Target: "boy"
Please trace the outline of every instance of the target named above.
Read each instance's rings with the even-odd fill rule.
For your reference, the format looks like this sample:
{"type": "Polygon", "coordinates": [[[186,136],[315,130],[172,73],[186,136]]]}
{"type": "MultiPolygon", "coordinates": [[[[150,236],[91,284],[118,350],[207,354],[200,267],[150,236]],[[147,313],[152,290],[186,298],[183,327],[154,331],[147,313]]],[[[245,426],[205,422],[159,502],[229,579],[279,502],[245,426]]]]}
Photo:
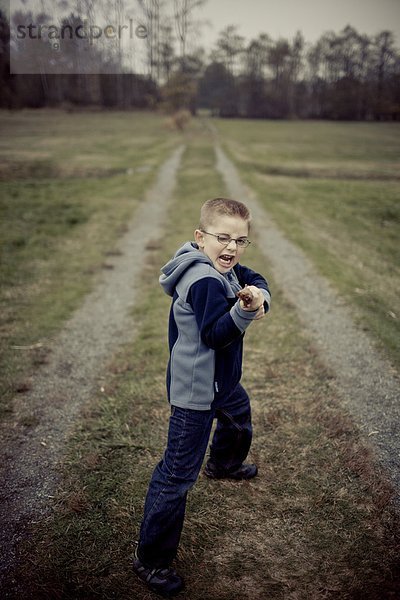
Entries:
{"type": "Polygon", "coordinates": [[[251,416],[249,397],[240,384],[244,332],[252,322],[261,318],[269,308],[270,296],[267,282],[262,276],[238,263],[250,242],[248,238],[251,216],[246,206],[238,201],[222,198],[206,201],[201,210],[199,229],[195,231],[195,243],[187,242],[163,268],[160,282],[165,292],[172,297],[169,325],[170,358],[167,371],[167,388],[171,411],[167,447],[162,459],[155,469],[148,490],[133,571],[154,591],[165,597],[173,596],[183,588],[183,580],[170,566],[176,555],[183,525],[187,493],[196,481],[206,452],[213,421],[217,417],[217,424],[210,450],[210,456],[205,468],[205,475],[213,479],[228,478],[236,480],[252,479],[257,473],[257,466],[244,463],[250,447],[252,435],[251,416]],[[244,286],[245,291],[243,300],[237,297],[244,286]]]}

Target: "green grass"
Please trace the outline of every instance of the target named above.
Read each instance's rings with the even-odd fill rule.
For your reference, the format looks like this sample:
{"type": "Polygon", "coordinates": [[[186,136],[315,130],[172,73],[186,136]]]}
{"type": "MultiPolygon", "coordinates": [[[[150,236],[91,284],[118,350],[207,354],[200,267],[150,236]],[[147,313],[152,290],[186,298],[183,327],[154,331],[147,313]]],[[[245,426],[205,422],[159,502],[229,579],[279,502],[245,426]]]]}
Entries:
{"type": "MultiPolygon", "coordinates": [[[[395,567],[398,554],[398,523],[390,507],[391,490],[353,423],[339,406],[330,374],[322,367],[291,306],[284,299],[276,282],[272,281],[273,309],[269,317],[253,325],[246,336],[245,371],[244,382],[252,397],[255,434],[251,457],[260,465],[260,476],[251,483],[215,482],[201,477],[191,493],[177,566],[185,576],[188,590],[181,597],[192,600],[230,600],[234,598],[279,600],[320,598],[348,600],[358,598],[368,600],[395,597],[399,582],[395,567]]],[[[141,303],[133,314],[140,325],[133,343],[120,350],[106,370],[104,392],[95,396],[80,420],[71,442],[53,515],[33,529],[31,541],[24,548],[22,567],[16,575],[29,599],[147,599],[151,596],[131,572],[130,561],[143,510],[144,498],[151,472],[163,451],[169,411],[165,395],[164,375],[168,355],[166,335],[170,300],[158,286],[159,269],[181,243],[191,238],[198,219],[199,208],[206,198],[226,192],[215,170],[211,139],[199,132],[189,142],[178,181],[178,189],[165,228],[166,234],[153,249],[142,278],[141,303]]],[[[246,252],[245,264],[268,275],[269,269],[255,242],[246,252]]]]}
{"type": "Polygon", "coordinates": [[[237,160],[243,165],[265,173],[284,174],[298,176],[341,176],[351,178],[386,178],[399,179],[399,145],[398,136],[399,128],[398,124],[380,123],[338,123],[307,121],[273,121],[225,120],[213,120],[224,139],[229,145],[237,160]]]}
{"type": "Polygon", "coordinates": [[[225,121],[218,121],[217,126],[226,149],[237,165],[245,181],[255,190],[260,201],[268,210],[285,233],[308,254],[323,275],[329,279],[354,310],[356,317],[363,329],[371,332],[380,347],[396,365],[400,365],[400,315],[398,298],[400,293],[400,186],[399,182],[400,128],[392,124],[343,124],[304,122],[285,123],[225,121]]]}
{"type": "Polygon", "coordinates": [[[158,164],[160,155],[171,147],[177,137],[166,128],[163,117],[151,113],[113,112],[74,113],[68,114],[56,110],[52,111],[47,110],[39,111],[26,110],[15,113],[0,112],[0,128],[3,134],[0,144],[0,179],[40,178],[97,176],[104,177],[110,174],[124,173],[128,169],[134,169],[138,167],[153,167],[158,164]]]}
{"type": "Polygon", "coordinates": [[[181,141],[181,136],[165,129],[162,117],[143,113],[112,113],[105,116],[101,113],[64,114],[57,111],[24,111],[16,113],[0,112],[0,125],[3,135],[0,145],[0,231],[1,247],[0,278],[2,282],[0,297],[0,356],[0,412],[8,411],[12,394],[30,384],[24,381],[45,357],[44,348],[49,337],[55,334],[107,266],[107,256],[112,250],[156,174],[157,168],[175,145],[181,141]]]}

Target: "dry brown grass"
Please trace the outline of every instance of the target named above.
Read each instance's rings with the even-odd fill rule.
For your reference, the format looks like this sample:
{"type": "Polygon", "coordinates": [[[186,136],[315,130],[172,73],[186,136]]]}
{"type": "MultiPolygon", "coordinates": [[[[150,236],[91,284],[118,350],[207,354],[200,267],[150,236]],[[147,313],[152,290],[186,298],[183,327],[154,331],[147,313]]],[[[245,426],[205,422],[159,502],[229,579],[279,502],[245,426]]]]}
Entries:
{"type": "Polygon", "coordinates": [[[191,113],[187,110],[182,109],[177,111],[168,117],[165,122],[166,129],[174,130],[183,131],[188,125],[191,119],[191,113]]]}

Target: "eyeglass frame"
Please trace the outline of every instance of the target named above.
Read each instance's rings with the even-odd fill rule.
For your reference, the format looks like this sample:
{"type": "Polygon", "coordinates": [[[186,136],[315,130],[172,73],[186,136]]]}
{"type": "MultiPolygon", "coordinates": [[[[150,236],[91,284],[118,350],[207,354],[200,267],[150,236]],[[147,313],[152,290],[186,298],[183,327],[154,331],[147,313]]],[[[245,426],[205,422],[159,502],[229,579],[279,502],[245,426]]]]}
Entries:
{"type": "Polygon", "coordinates": [[[201,229],[200,231],[205,234],[210,235],[217,238],[218,242],[225,247],[228,246],[233,240],[238,248],[247,248],[251,243],[251,241],[247,238],[239,237],[241,238],[233,238],[229,237],[229,239],[226,243],[220,240],[221,237],[224,237],[224,235],[218,234],[214,234],[201,229]],[[237,243],[239,242],[245,242],[243,243],[237,243]]]}

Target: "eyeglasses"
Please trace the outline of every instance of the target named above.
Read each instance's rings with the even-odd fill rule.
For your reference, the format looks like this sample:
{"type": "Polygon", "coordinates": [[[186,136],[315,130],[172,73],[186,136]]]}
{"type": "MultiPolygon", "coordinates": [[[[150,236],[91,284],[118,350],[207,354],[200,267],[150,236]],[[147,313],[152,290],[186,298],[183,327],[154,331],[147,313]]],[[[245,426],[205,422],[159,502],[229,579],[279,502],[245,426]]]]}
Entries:
{"type": "Polygon", "coordinates": [[[232,238],[227,235],[220,235],[211,233],[204,230],[200,230],[205,234],[210,235],[217,238],[218,242],[224,246],[228,246],[232,240],[233,241],[235,242],[237,246],[243,248],[248,247],[251,242],[247,238],[243,237],[235,239],[236,238],[232,238]]]}

